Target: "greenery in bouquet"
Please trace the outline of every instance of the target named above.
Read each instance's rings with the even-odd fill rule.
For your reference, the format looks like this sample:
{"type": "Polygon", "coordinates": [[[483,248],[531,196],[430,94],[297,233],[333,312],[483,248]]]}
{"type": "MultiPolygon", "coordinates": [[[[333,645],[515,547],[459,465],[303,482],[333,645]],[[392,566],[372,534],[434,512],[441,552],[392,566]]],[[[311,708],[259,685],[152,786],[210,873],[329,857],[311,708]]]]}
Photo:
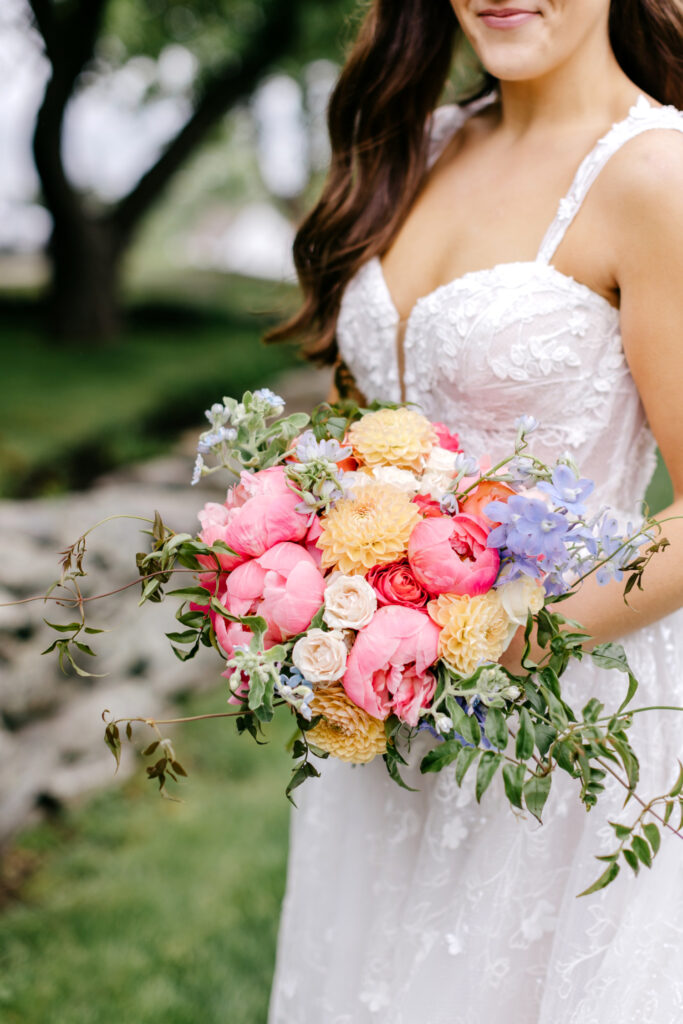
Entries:
{"type": "MultiPolygon", "coordinates": [[[[265,389],[216,404],[206,413],[210,428],[201,435],[192,483],[218,471],[227,475],[226,502],[209,502],[199,513],[199,534],[175,533],[157,516],[148,521],[151,549],[137,556],[143,602],[176,598],[179,629],[168,634],[177,657],[186,662],[203,646],[215,649],[223,664],[232,711],[216,712],[259,741],[276,712],[291,715],[293,770],[286,791],[288,798],[330,756],[359,765],[381,756],[394,781],[406,787],[402,772],[416,734],[428,730],[433,740],[419,767],[423,774],[451,769],[460,785],[470,773],[479,801],[498,773],[511,808],[541,818],[557,769],[575,779],[578,799],[590,811],[612,778],[639,808],[634,821],[612,823],[615,845],[590,893],[614,881],[623,862],[635,871],[652,863],[665,828],[683,838],[683,766],[669,792],[645,800],[638,791],[639,761],[628,734],[635,717],[647,709],[632,706],[638,684],[620,644],[594,645],[579,624],[561,615],[561,603],[594,573],[600,583],[622,579],[625,596],[641,582],[646,563],[668,544],[652,517],[622,531],[608,508],[587,513],[592,486],[566,454],[550,466],[531,452],[528,439],[537,424],[522,416],[513,449],[497,463],[462,451],[458,437],[412,408],[377,404],[365,410],[352,403],[319,406],[311,414],[284,415],[284,401],[265,389]],[[585,659],[625,674],[627,694],[619,706],[609,709],[593,696],[580,711],[568,704],[561,679],[570,662],[585,659]],[[499,661],[520,629],[526,640],[520,668],[513,672],[499,661]],[[190,585],[166,589],[179,572],[193,576],[190,585]]],[[[60,626],[50,650],[83,674],[77,656],[94,654],[82,634],[98,632],[87,624],[81,588],[87,533],[64,554],[56,601],[79,610],[79,620],[60,626]]],[[[156,734],[142,754],[155,760],[146,769],[165,795],[168,780],[187,774],[159,727],[172,721],[108,716],[104,738],[119,763],[122,724],[130,741],[133,722],[142,722],[156,734]]]]}

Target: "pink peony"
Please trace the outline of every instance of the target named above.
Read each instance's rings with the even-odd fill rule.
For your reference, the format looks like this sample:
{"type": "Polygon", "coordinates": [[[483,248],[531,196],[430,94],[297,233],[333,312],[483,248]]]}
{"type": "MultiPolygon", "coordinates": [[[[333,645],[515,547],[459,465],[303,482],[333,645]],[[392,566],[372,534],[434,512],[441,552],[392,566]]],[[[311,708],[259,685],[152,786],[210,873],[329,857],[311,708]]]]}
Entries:
{"type": "Polygon", "coordinates": [[[393,713],[412,727],[417,725],[419,709],[428,705],[435,691],[435,678],[428,670],[438,657],[439,629],[423,611],[394,605],[380,608],[366,627],[359,631],[347,662],[347,668],[342,681],[346,693],[353,702],[376,718],[385,719],[393,713]]]}
{"type": "Polygon", "coordinates": [[[480,516],[461,513],[452,517],[426,519],[415,527],[409,540],[408,557],[416,579],[432,594],[436,595],[447,592],[462,596],[476,596],[487,592],[493,586],[499,570],[500,558],[497,550],[486,546],[490,528],[480,516]]]}
{"type": "Polygon", "coordinates": [[[436,431],[437,437],[437,442],[440,447],[449,451],[457,452],[461,451],[459,438],[457,434],[452,434],[442,422],[434,422],[432,425],[436,431]]]}
{"type": "MultiPolygon", "coordinates": [[[[309,525],[309,514],[295,511],[302,499],[289,487],[283,467],[274,467],[252,474],[242,472],[240,484],[230,489],[225,504],[208,503],[199,514],[202,529],[199,538],[209,545],[221,540],[236,552],[235,556],[224,553],[218,554],[222,569],[228,571],[248,559],[258,557],[278,543],[299,541],[306,535],[309,525]]],[[[216,565],[210,556],[200,556],[199,561],[210,570],[216,565]]]]}
{"type": "MultiPolygon", "coordinates": [[[[261,556],[243,563],[230,573],[219,599],[230,613],[237,616],[256,614],[265,617],[268,627],[264,643],[267,648],[307,629],[323,602],[324,580],[314,560],[303,546],[287,542],[275,545],[261,556]]],[[[224,651],[230,656],[236,645],[250,643],[252,633],[239,623],[231,622],[218,614],[211,612],[217,637],[224,651]]]]}
{"type": "Polygon", "coordinates": [[[380,605],[391,604],[414,608],[424,608],[429,600],[430,595],[415,578],[408,560],[404,560],[377,566],[370,570],[366,578],[375,591],[380,605]]]}

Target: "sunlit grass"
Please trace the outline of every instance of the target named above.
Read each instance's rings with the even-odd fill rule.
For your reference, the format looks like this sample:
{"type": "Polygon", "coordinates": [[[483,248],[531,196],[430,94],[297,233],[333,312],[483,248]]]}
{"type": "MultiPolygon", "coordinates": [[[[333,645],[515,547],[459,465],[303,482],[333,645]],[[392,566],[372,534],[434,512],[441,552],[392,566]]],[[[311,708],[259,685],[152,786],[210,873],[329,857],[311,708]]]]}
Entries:
{"type": "MultiPolygon", "coordinates": [[[[213,720],[185,725],[175,733],[178,751],[191,776],[181,784],[182,804],[162,800],[141,772],[120,789],[105,791],[68,813],[60,824],[36,827],[19,838],[20,849],[38,851],[40,867],[24,888],[21,902],[8,906],[0,917],[0,1019],[5,1024],[112,1024],[262,1024],[265,1020],[284,877],[289,806],[284,796],[290,761],[286,752],[287,722],[275,726],[269,746],[257,748],[250,736],[237,737],[231,721],[213,720]]],[[[222,693],[188,702],[188,714],[224,708],[222,693]]]]}

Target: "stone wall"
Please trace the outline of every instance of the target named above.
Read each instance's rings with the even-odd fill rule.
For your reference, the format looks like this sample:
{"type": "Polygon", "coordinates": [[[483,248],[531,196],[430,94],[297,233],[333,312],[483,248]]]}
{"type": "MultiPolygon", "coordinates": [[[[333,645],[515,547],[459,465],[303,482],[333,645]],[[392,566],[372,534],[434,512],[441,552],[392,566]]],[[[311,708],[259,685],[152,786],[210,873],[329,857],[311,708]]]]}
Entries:
{"type": "MultiPolygon", "coordinates": [[[[90,624],[110,631],[91,638],[98,658],[81,657],[84,668],[106,675],[91,679],[61,673],[55,655],[39,656],[56,635],[43,621],[67,622],[77,617],[52,602],[40,601],[0,608],[0,844],[36,816],[84,792],[114,782],[114,760],[103,742],[102,712],[106,707],[117,717],[128,715],[165,717],[180,693],[220,685],[221,664],[213,651],[202,648],[194,660],[184,664],[174,656],[164,632],[179,628],[174,618],[174,602],[138,606],[139,585],[89,607],[90,624]]],[[[206,500],[223,500],[219,473],[190,489],[193,439],[184,442],[174,455],[132,467],[103,479],[86,492],[33,500],[0,502],[0,604],[42,594],[59,575],[59,553],[93,523],[115,512],[148,515],[158,510],[167,524],[177,531],[197,531],[196,513],[206,500]]],[[[135,552],[147,549],[148,538],[140,533],[146,524],[120,518],[101,527],[88,539],[84,593],[95,594],[111,590],[136,579],[135,552]]],[[[330,374],[304,370],[288,375],[277,384],[291,411],[309,408],[323,398],[330,374]]],[[[125,743],[117,780],[143,768],[131,745],[125,743]]]]}

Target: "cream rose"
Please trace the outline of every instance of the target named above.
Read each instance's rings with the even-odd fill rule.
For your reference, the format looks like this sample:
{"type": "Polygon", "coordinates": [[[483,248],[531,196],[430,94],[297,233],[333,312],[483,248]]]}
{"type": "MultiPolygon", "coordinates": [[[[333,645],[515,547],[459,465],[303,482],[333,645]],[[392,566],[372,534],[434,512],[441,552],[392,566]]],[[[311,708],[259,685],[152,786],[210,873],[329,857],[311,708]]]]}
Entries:
{"type": "Polygon", "coordinates": [[[457,453],[435,446],[430,453],[425,465],[425,470],[421,478],[419,490],[421,494],[429,494],[437,501],[441,499],[450,486],[455,475],[455,468],[457,453]]]}
{"type": "Polygon", "coordinates": [[[292,652],[293,665],[301,672],[305,679],[312,683],[325,683],[338,681],[345,673],[347,658],[347,647],[344,636],[341,632],[334,630],[327,632],[321,629],[313,628],[295,643],[292,652]]]}
{"type": "Polygon", "coordinates": [[[392,486],[403,492],[412,496],[417,493],[420,487],[420,482],[416,476],[411,471],[392,466],[380,466],[374,468],[372,474],[375,480],[383,484],[392,486]]]}
{"type": "Polygon", "coordinates": [[[323,619],[333,630],[360,629],[368,624],[377,608],[377,597],[373,588],[361,575],[348,575],[341,573],[335,573],[327,584],[324,594],[324,606],[323,619]]]}
{"type": "Polygon", "coordinates": [[[544,605],[544,590],[542,584],[529,576],[523,575],[514,581],[504,584],[497,589],[497,593],[503,608],[511,622],[518,626],[526,626],[528,611],[535,615],[544,605]]]}

